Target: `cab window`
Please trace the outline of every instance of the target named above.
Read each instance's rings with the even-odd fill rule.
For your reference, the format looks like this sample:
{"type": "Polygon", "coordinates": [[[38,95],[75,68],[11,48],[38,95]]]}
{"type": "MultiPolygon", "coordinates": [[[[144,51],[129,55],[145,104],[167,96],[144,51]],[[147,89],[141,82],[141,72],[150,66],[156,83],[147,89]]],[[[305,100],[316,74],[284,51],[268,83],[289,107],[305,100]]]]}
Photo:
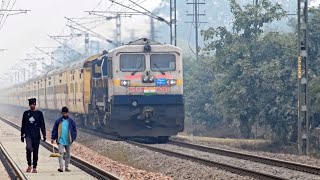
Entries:
{"type": "Polygon", "coordinates": [[[92,78],[95,79],[101,78],[101,67],[102,61],[100,60],[96,60],[92,61],[92,78]]]}
{"type": "Polygon", "coordinates": [[[154,71],[174,71],[176,67],[176,58],[174,54],[152,54],[150,57],[150,62],[151,70],[154,71]]]}
{"type": "Polygon", "coordinates": [[[136,72],[141,72],[145,70],[145,56],[142,54],[121,54],[120,57],[120,70],[124,72],[133,72],[138,71],[136,72]]]}

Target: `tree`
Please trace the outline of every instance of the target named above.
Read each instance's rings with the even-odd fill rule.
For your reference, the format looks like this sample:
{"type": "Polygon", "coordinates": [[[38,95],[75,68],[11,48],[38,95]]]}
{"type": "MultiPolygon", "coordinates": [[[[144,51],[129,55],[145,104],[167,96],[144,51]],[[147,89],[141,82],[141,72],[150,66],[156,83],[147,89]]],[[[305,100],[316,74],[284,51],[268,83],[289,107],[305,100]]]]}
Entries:
{"type": "MultiPolygon", "coordinates": [[[[319,30],[320,26],[320,11],[319,9],[315,9],[311,8],[309,12],[309,54],[308,58],[309,62],[309,68],[310,82],[309,86],[310,94],[310,98],[311,112],[313,116],[314,117],[320,112],[320,85],[319,87],[320,79],[319,77],[320,73],[320,43],[319,45],[320,39],[320,34],[319,30]]],[[[313,123],[312,123],[314,127],[320,125],[320,119],[313,118],[313,123]]]]}
{"type": "Polygon", "coordinates": [[[215,105],[220,111],[225,120],[235,123],[239,122],[240,131],[243,137],[248,138],[252,137],[252,126],[254,123],[269,124],[275,133],[282,136],[281,140],[285,141],[287,138],[287,130],[281,131],[283,127],[289,124],[292,126],[294,110],[294,91],[295,87],[294,64],[294,54],[295,50],[294,39],[289,35],[284,35],[277,33],[269,33],[264,36],[262,27],[266,24],[284,17],[285,13],[279,4],[274,5],[267,0],[261,0],[258,6],[248,5],[242,7],[233,0],[230,0],[230,5],[234,20],[233,28],[235,32],[231,32],[225,27],[211,28],[201,32],[204,38],[206,44],[203,51],[214,53],[212,64],[216,77],[211,86],[213,88],[215,105]]]}
{"type": "Polygon", "coordinates": [[[203,57],[199,58],[199,61],[195,61],[195,59],[187,56],[184,60],[184,77],[185,81],[184,86],[185,98],[185,102],[187,117],[188,118],[192,119],[193,123],[198,124],[203,124],[213,126],[219,121],[219,114],[217,114],[218,111],[214,109],[210,109],[210,99],[212,99],[213,93],[210,86],[210,82],[214,81],[214,77],[213,73],[209,59],[203,57]]]}
{"type": "Polygon", "coordinates": [[[315,9],[311,8],[309,12],[309,57],[310,67],[312,71],[312,75],[320,76],[320,69],[318,65],[320,64],[320,43],[319,45],[320,39],[320,30],[319,32],[320,26],[320,11],[319,9],[315,9]]]}

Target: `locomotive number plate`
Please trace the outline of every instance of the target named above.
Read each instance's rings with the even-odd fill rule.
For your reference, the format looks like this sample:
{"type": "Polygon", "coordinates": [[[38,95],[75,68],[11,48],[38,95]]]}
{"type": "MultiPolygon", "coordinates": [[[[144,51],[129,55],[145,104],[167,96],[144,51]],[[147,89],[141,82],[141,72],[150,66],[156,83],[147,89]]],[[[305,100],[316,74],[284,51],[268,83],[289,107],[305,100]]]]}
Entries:
{"type": "Polygon", "coordinates": [[[155,91],[157,93],[164,93],[169,91],[169,88],[167,87],[128,87],[128,91],[131,93],[143,93],[147,91],[155,91]]]}
{"type": "Polygon", "coordinates": [[[169,88],[167,87],[156,87],[156,92],[168,92],[169,88]]]}

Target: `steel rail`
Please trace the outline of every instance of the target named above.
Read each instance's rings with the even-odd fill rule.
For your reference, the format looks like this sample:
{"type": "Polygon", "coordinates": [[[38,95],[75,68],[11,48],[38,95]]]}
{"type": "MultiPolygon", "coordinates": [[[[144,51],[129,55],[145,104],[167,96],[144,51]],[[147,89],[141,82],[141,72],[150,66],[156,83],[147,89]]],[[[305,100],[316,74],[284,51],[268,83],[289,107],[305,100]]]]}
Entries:
{"type": "Polygon", "coordinates": [[[315,166],[308,165],[299,163],[276,159],[254,155],[246,154],[241,152],[237,152],[232,150],[228,150],[214,147],[210,147],[201,145],[192,144],[174,140],[171,140],[167,143],[181,147],[183,147],[198,150],[204,152],[212,153],[230,157],[232,157],[240,159],[248,160],[269,165],[281,167],[289,169],[308,173],[318,175],[320,175],[320,168],[315,166]]]}
{"type": "Polygon", "coordinates": [[[234,166],[222,163],[209,160],[180,153],[152,146],[135,142],[131,141],[126,141],[129,143],[133,145],[148,149],[149,150],[154,151],[171,156],[189,160],[203,164],[208,166],[215,167],[226,170],[230,172],[235,173],[240,175],[244,175],[259,179],[270,180],[283,180],[287,178],[277,177],[279,176],[277,176],[264,173],[251,170],[244,168],[234,166]]]}
{"type": "MultiPolygon", "coordinates": [[[[287,178],[280,177],[273,175],[268,174],[247,169],[230,165],[225,164],[196,157],[176,152],[171,151],[156,147],[132,141],[126,141],[127,143],[143,148],[153,151],[161,153],[167,155],[180,158],[183,159],[189,160],[212,167],[215,167],[226,170],[230,172],[235,173],[241,175],[245,175],[259,179],[274,180],[284,180],[287,178]]],[[[118,141],[120,140],[125,141],[125,139],[123,139],[99,132],[91,130],[85,129],[81,129],[85,131],[84,132],[95,135],[99,137],[109,139],[114,141],[118,141]]]]}
{"type": "Polygon", "coordinates": [[[14,179],[23,180],[27,179],[25,175],[24,175],[20,169],[12,159],[0,141],[0,159],[8,173],[11,179],[14,179]]]}

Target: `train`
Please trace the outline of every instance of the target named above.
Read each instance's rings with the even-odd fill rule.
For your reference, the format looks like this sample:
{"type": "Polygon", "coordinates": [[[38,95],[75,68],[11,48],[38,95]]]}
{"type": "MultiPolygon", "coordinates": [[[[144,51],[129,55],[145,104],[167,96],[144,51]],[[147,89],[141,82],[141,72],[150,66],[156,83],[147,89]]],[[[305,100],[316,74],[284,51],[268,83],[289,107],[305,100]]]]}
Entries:
{"type": "Polygon", "coordinates": [[[184,130],[184,120],[183,77],[183,63],[182,52],[180,48],[172,45],[164,44],[145,38],[142,38],[109,50],[49,71],[22,83],[16,84],[8,88],[2,89],[0,92],[1,103],[19,107],[24,107],[28,104],[27,99],[32,98],[37,98],[37,108],[43,111],[46,117],[56,117],[60,115],[61,109],[64,105],[68,107],[70,116],[73,117],[78,124],[85,127],[99,129],[111,134],[115,134],[122,137],[149,137],[156,138],[160,141],[167,141],[169,137],[175,135],[184,130]]]}

